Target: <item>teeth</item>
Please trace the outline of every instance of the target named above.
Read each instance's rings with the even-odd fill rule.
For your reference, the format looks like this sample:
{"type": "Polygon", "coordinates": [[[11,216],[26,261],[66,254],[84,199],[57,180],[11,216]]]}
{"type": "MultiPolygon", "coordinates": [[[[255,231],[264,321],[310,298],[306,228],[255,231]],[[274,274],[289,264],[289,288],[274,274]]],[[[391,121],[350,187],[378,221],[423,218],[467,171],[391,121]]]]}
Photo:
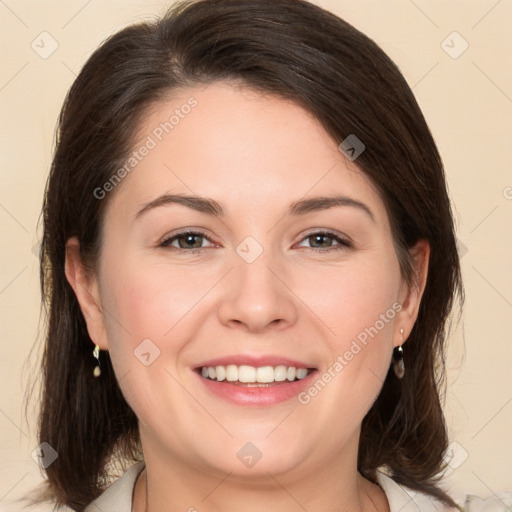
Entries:
{"type": "Polygon", "coordinates": [[[221,366],[217,366],[215,369],[216,373],[216,378],[218,381],[222,381],[226,379],[226,371],[225,367],[221,366]]]}
{"type": "Polygon", "coordinates": [[[306,377],[307,375],[307,369],[303,368],[298,368],[296,372],[296,378],[300,380],[306,377]]]}
{"type": "Polygon", "coordinates": [[[226,373],[226,380],[231,382],[238,381],[238,376],[239,372],[238,370],[238,366],[234,365],[229,365],[225,367],[226,373]]]}
{"type": "Polygon", "coordinates": [[[287,376],[287,367],[283,365],[282,365],[275,367],[274,374],[274,380],[278,382],[281,382],[286,380],[287,376]]]}
{"type": "Polygon", "coordinates": [[[238,380],[241,382],[245,383],[256,382],[256,368],[249,366],[243,365],[238,367],[238,380]]]}
{"type": "Polygon", "coordinates": [[[294,367],[289,367],[287,371],[287,380],[291,381],[295,380],[296,376],[296,368],[294,367]]]}
{"type": "Polygon", "coordinates": [[[256,382],[261,383],[270,383],[274,381],[274,368],[270,366],[264,366],[266,367],[261,367],[257,368],[256,373],[256,382]]]}
{"type": "Polygon", "coordinates": [[[206,378],[211,380],[246,383],[267,383],[300,380],[306,377],[309,373],[308,369],[304,368],[288,367],[284,365],[256,367],[245,365],[226,365],[228,366],[204,367],[201,368],[201,375],[206,378]]]}

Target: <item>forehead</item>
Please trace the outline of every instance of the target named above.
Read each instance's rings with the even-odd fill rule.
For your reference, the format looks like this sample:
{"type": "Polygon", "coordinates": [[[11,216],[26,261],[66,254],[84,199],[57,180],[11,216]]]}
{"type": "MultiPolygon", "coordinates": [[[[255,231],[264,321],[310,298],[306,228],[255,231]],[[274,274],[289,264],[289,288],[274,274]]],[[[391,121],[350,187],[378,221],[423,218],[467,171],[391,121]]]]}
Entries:
{"type": "Polygon", "coordinates": [[[261,211],[262,205],[268,209],[310,195],[323,195],[334,192],[357,196],[373,203],[377,215],[385,214],[383,205],[371,182],[355,163],[346,159],[340,151],[337,144],[310,113],[291,101],[233,84],[223,82],[174,91],[171,97],[152,105],[139,125],[133,146],[127,162],[127,172],[112,201],[120,208],[130,204],[136,207],[164,193],[182,193],[213,197],[229,207],[229,203],[240,202],[246,205],[245,213],[261,211]]]}

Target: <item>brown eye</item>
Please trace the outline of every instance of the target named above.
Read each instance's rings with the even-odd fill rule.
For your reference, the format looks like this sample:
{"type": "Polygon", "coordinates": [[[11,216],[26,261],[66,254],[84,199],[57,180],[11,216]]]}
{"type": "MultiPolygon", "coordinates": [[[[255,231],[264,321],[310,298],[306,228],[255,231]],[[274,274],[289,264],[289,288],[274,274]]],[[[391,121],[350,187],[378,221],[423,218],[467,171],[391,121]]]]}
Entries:
{"type": "Polygon", "coordinates": [[[184,250],[195,251],[207,248],[203,246],[203,240],[209,240],[203,233],[197,232],[193,232],[189,231],[187,232],[182,232],[165,239],[160,245],[162,247],[169,247],[173,249],[180,249],[184,250]],[[178,242],[176,246],[174,242],[178,242]]]}

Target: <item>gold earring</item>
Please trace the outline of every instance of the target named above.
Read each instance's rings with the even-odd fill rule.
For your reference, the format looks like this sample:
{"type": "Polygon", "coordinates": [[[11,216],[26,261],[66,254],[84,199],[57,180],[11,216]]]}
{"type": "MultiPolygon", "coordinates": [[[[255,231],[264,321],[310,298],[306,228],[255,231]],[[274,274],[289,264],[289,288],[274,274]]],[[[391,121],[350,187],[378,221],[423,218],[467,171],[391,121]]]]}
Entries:
{"type": "Polygon", "coordinates": [[[100,349],[99,345],[95,345],[95,347],[93,351],[93,355],[96,360],[97,360],[97,364],[94,369],[93,372],[93,376],[97,378],[101,375],[101,371],[99,357],[100,349]]]}
{"type": "Polygon", "coordinates": [[[393,352],[393,361],[392,365],[395,374],[398,379],[402,379],[405,373],[405,367],[403,357],[403,352],[402,345],[404,341],[404,330],[402,327],[400,331],[401,337],[401,345],[395,348],[393,352]]]}

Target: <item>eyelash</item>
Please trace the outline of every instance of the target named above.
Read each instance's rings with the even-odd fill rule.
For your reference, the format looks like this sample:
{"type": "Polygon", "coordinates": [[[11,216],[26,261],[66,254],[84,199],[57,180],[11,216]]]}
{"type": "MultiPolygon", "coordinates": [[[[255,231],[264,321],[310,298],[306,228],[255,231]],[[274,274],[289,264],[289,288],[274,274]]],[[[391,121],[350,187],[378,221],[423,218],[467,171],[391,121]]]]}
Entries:
{"type": "MultiPolygon", "coordinates": [[[[326,236],[332,238],[339,244],[328,248],[318,248],[310,247],[309,249],[313,250],[316,252],[328,252],[345,249],[353,247],[352,243],[347,239],[327,230],[316,231],[306,234],[301,240],[301,242],[313,236],[318,235],[326,236]]],[[[210,242],[212,242],[206,234],[200,231],[183,231],[167,238],[161,242],[160,247],[169,248],[175,250],[179,250],[194,254],[210,248],[211,247],[205,247],[186,249],[169,245],[179,238],[189,235],[199,236],[206,239],[210,242]]]]}

